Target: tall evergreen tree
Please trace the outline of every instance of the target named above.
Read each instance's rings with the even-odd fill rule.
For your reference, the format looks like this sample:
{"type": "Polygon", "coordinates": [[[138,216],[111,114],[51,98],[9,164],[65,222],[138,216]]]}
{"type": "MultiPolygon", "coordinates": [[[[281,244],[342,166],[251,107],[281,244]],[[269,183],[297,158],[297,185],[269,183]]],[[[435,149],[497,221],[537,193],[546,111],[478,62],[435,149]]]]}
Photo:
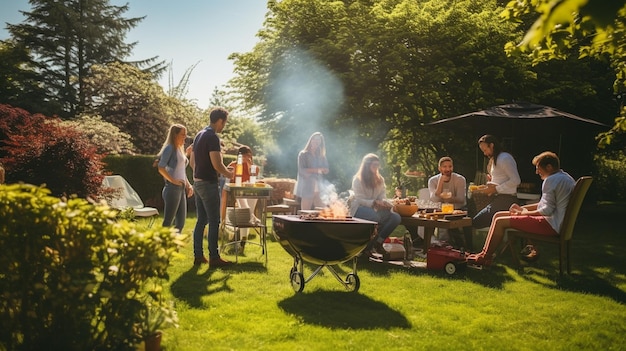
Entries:
{"type": "Polygon", "coordinates": [[[40,113],[46,115],[52,115],[61,109],[54,99],[50,99],[45,88],[41,84],[41,79],[35,65],[27,51],[23,46],[16,46],[12,40],[0,41],[0,103],[7,104],[13,106],[19,107],[32,113],[40,113]]]}
{"type": "MultiPolygon", "coordinates": [[[[22,11],[27,20],[20,24],[8,24],[7,28],[16,42],[28,49],[42,76],[43,82],[50,95],[55,96],[61,103],[64,109],[58,113],[63,116],[74,116],[83,109],[89,97],[84,94],[84,79],[88,75],[91,65],[97,63],[101,64],[116,61],[122,61],[129,56],[136,42],[125,44],[124,40],[127,32],[138,24],[145,17],[124,18],[123,14],[128,10],[128,4],[121,6],[110,5],[108,0],[28,0],[32,7],[30,12],[22,11]]],[[[155,57],[135,64],[146,66],[155,62],[155,57]]],[[[159,63],[153,69],[159,72],[159,63]]]]}

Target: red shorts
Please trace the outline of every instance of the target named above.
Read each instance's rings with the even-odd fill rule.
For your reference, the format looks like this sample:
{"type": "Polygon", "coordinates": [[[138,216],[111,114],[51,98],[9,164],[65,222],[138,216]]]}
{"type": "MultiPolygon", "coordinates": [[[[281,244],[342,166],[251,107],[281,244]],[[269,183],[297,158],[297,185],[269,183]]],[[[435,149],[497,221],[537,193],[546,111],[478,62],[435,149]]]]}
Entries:
{"type": "Polygon", "coordinates": [[[511,216],[510,221],[510,226],[515,229],[526,232],[542,235],[559,235],[543,216],[511,216]]]}

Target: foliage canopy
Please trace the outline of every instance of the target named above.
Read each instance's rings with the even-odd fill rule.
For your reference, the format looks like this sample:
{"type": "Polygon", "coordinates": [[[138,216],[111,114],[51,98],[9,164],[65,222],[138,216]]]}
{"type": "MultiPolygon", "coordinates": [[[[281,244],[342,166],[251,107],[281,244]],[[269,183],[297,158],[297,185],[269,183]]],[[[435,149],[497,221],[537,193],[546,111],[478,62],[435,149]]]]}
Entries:
{"type": "Polygon", "coordinates": [[[617,138],[621,140],[619,147],[624,143],[626,128],[626,109],[623,103],[626,92],[626,63],[624,59],[626,52],[626,0],[564,0],[558,1],[537,0],[533,1],[510,1],[501,16],[513,22],[520,22],[523,17],[538,16],[518,45],[513,42],[507,43],[505,49],[511,55],[527,54],[536,63],[556,59],[563,59],[573,55],[582,58],[589,56],[600,59],[608,58],[614,73],[615,79],[613,85],[614,93],[620,104],[620,116],[615,119],[615,123],[611,131],[599,135],[599,145],[604,148],[617,138]]]}
{"type": "Polygon", "coordinates": [[[170,124],[175,123],[180,123],[186,126],[191,133],[202,128],[206,122],[202,120],[200,110],[190,102],[166,95],[161,86],[153,80],[151,75],[127,64],[114,62],[106,65],[93,65],[91,69],[91,75],[85,79],[85,91],[93,98],[86,106],[86,113],[101,116],[102,120],[116,126],[123,132],[129,134],[137,152],[145,154],[155,154],[160,150],[170,124]]]}
{"type": "Polygon", "coordinates": [[[251,52],[234,55],[236,77],[230,82],[248,107],[260,107],[259,118],[274,132],[281,153],[267,157],[284,163],[285,174],[294,174],[297,149],[294,145],[304,146],[306,138],[314,131],[322,131],[326,137],[330,163],[343,166],[331,171],[331,176],[343,181],[346,188],[364,153],[383,151],[388,165],[399,165],[404,169],[420,169],[429,174],[436,174],[436,158],[453,152],[464,157],[454,166],[473,166],[475,143],[474,136],[453,137],[444,130],[436,130],[423,126],[428,122],[508,102],[529,101],[550,105],[570,112],[581,106],[606,106],[605,92],[598,92],[598,87],[606,83],[603,67],[589,61],[532,66],[526,57],[508,58],[502,48],[506,42],[521,40],[523,34],[514,23],[494,20],[503,10],[498,1],[383,0],[373,1],[286,0],[268,2],[269,11],[264,27],[257,35],[262,39],[251,52]]]}

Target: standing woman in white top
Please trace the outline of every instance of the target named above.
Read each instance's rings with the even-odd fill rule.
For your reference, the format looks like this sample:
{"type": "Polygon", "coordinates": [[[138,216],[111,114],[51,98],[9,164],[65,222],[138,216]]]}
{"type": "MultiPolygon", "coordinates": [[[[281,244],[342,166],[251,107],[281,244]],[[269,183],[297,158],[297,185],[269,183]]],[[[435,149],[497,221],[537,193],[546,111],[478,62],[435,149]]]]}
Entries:
{"type": "Polygon", "coordinates": [[[187,136],[187,128],[180,124],[174,124],[170,126],[167,137],[159,154],[158,170],[165,180],[165,184],[162,193],[162,197],[164,201],[164,214],[162,226],[167,227],[172,226],[172,222],[175,228],[182,231],[186,219],[187,211],[187,198],[193,196],[193,189],[187,177],[186,168],[189,162],[184,151],[184,143],[187,136]]]}
{"type": "Polygon", "coordinates": [[[502,150],[500,143],[494,135],[485,135],[478,139],[479,148],[489,160],[487,168],[487,187],[481,190],[476,190],[487,194],[491,199],[490,203],[477,214],[473,219],[473,228],[480,228],[489,227],[494,214],[499,211],[505,211],[509,209],[511,205],[517,201],[517,188],[521,181],[517,168],[516,162],[512,155],[502,150]]]}
{"type": "Polygon", "coordinates": [[[320,194],[324,191],[323,187],[324,175],[328,174],[329,170],[324,139],[323,135],[319,132],[315,132],[310,137],[304,149],[298,154],[298,169],[297,180],[295,188],[295,195],[300,198],[301,210],[312,210],[316,207],[320,207],[324,206],[320,194]]]}

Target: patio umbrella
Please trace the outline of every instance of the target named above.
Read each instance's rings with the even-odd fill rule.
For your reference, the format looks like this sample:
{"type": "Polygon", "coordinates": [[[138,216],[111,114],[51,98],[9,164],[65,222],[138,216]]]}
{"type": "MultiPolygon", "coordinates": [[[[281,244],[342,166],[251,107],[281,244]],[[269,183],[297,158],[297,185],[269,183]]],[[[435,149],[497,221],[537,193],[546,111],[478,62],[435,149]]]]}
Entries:
{"type": "MultiPolygon", "coordinates": [[[[516,157],[522,180],[535,181],[534,168],[530,162],[534,156],[543,151],[549,150],[557,153],[561,159],[564,168],[571,169],[581,173],[589,173],[592,167],[591,156],[595,146],[595,137],[600,131],[607,130],[609,126],[591,119],[581,117],[547,106],[529,103],[513,103],[491,107],[486,109],[432,122],[426,125],[440,128],[444,128],[455,135],[460,135],[464,138],[472,137],[472,142],[476,142],[481,135],[488,134],[493,134],[501,139],[506,149],[516,157]]],[[[484,161],[481,153],[476,159],[476,169],[480,171],[480,161],[484,161]]]]}
{"type": "Polygon", "coordinates": [[[512,103],[494,107],[432,122],[427,125],[431,125],[458,124],[459,127],[465,127],[469,126],[476,131],[480,130],[485,132],[480,135],[489,133],[503,136],[516,133],[521,127],[523,131],[528,130],[537,132],[551,128],[557,128],[552,131],[561,134],[568,131],[573,131],[580,128],[594,128],[607,129],[609,126],[594,120],[584,118],[547,106],[528,103],[512,103]]]}

